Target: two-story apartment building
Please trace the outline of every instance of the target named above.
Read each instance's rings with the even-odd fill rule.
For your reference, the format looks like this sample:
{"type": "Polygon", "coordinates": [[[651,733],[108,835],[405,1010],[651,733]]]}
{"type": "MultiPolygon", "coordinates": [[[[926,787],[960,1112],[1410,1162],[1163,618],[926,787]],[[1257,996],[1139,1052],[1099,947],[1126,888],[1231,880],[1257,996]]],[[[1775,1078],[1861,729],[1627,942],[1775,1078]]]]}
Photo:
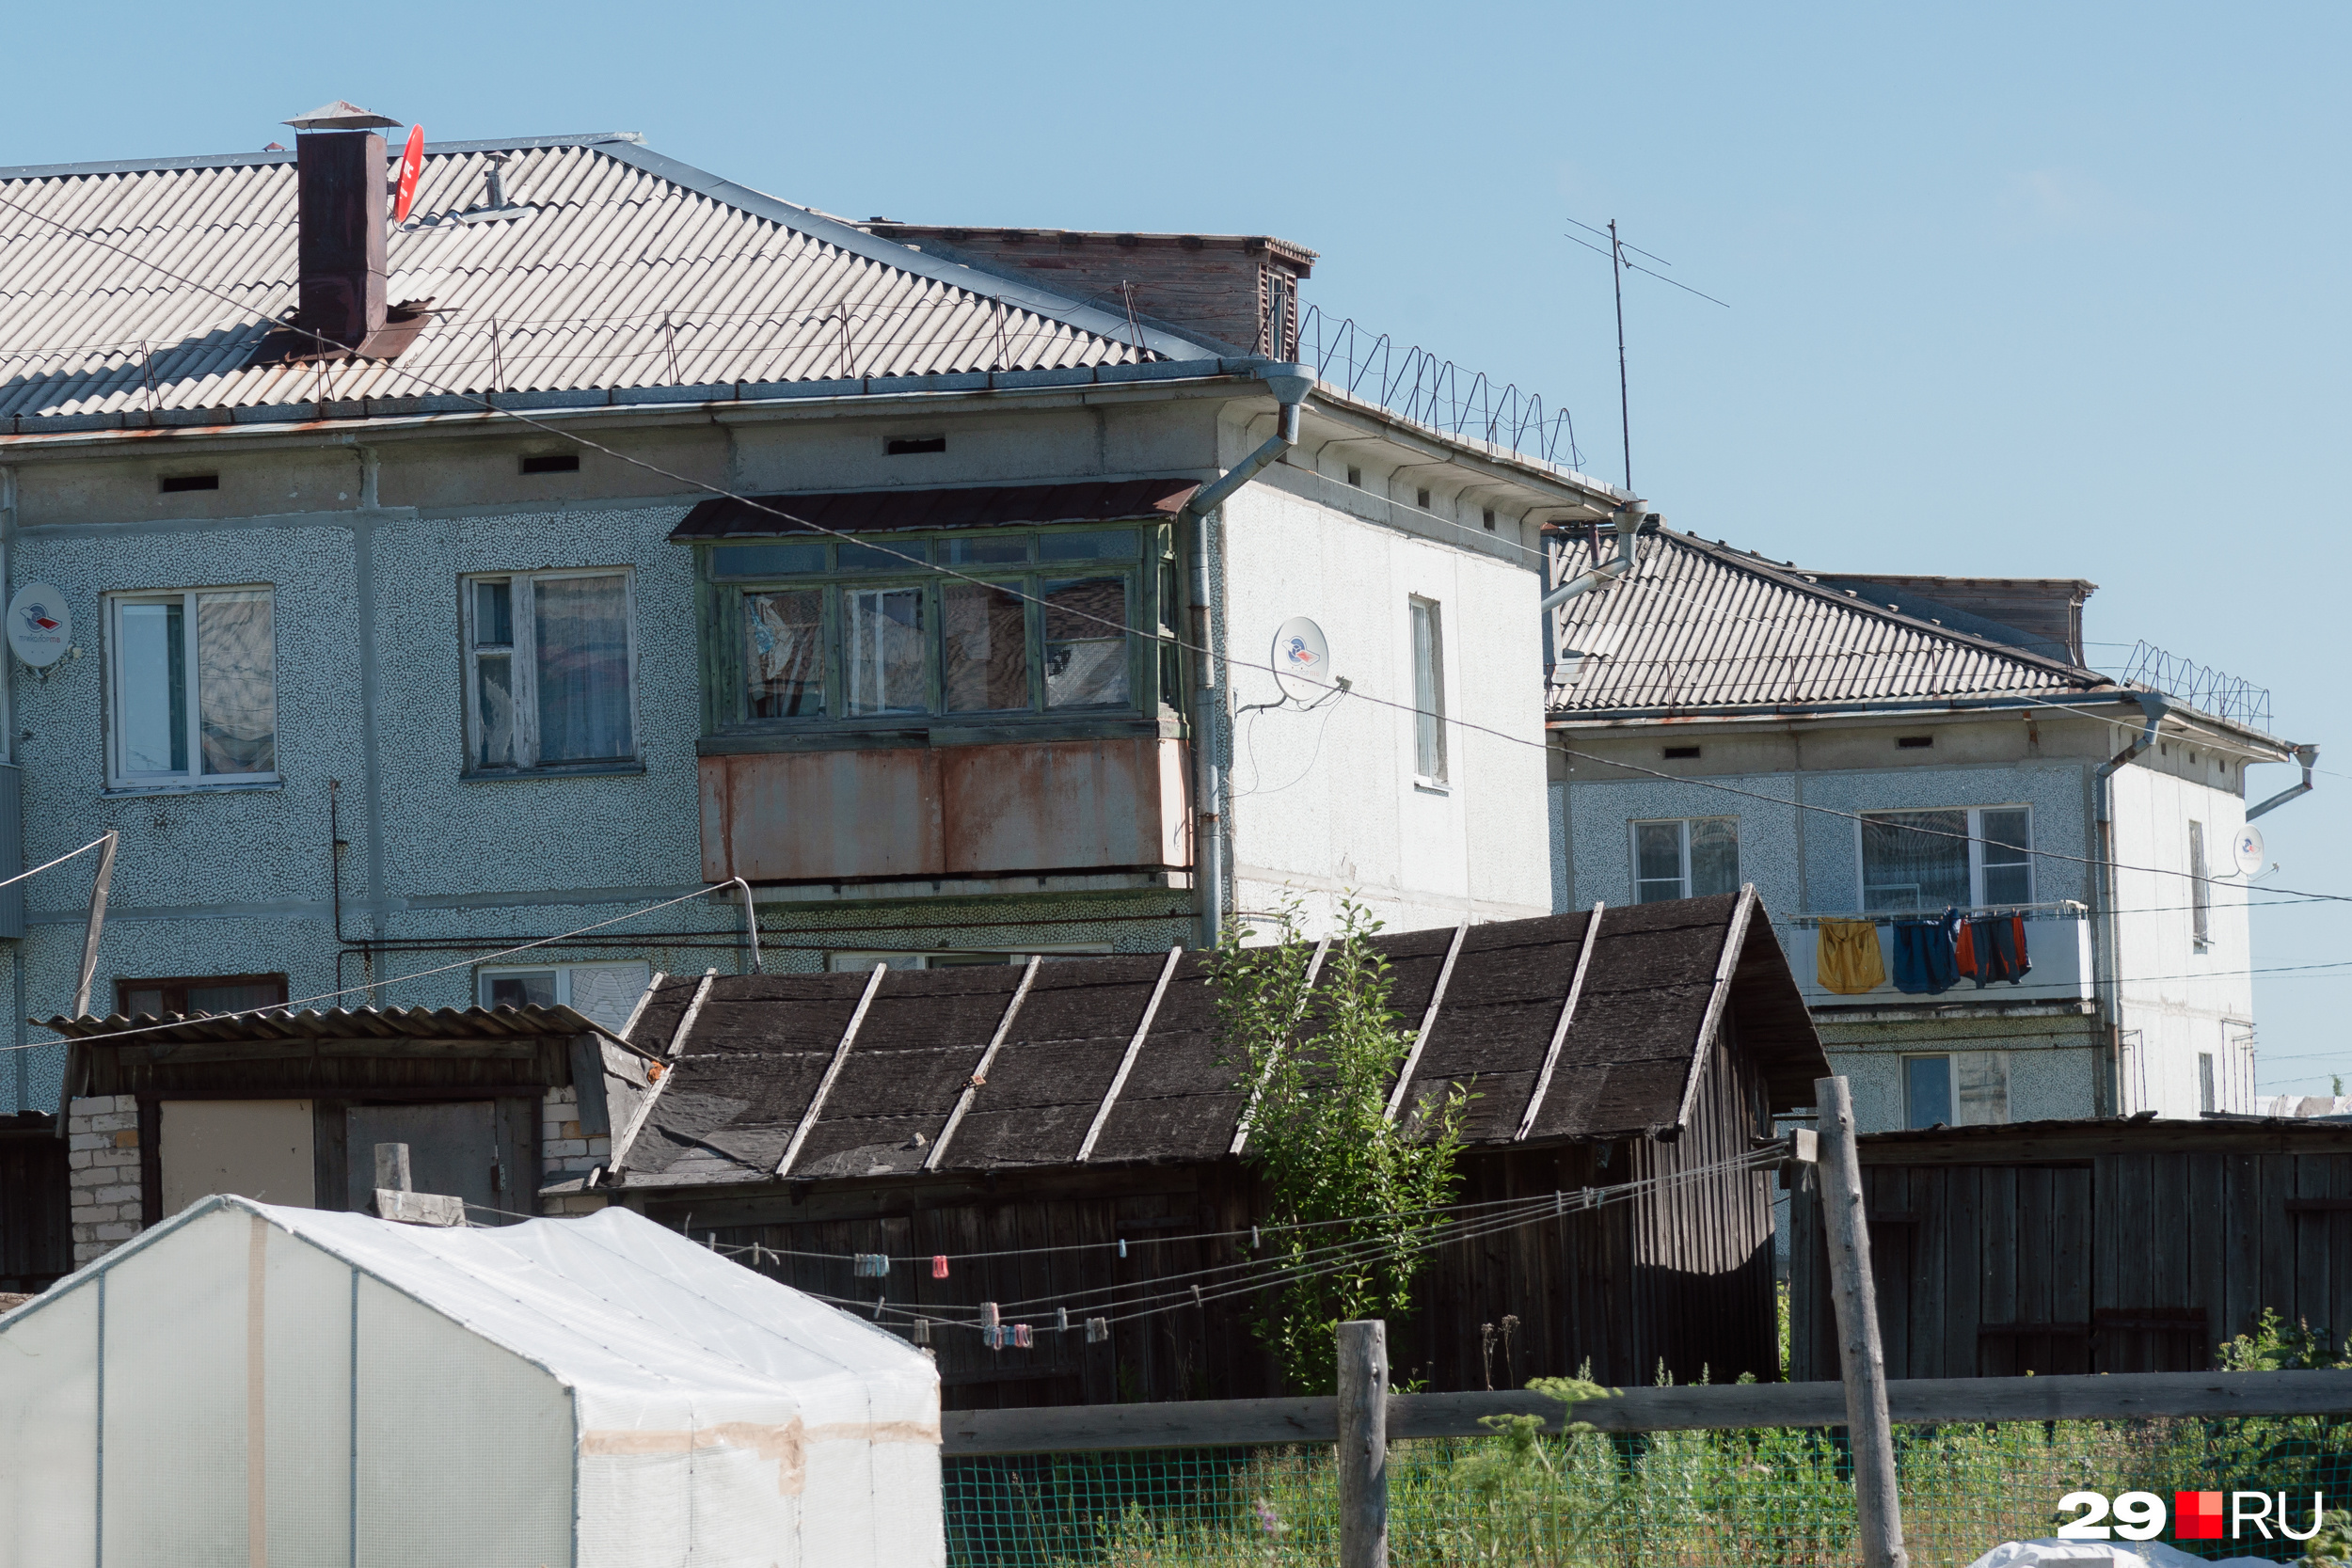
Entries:
{"type": "Polygon", "coordinates": [[[1836,1069],[1848,1076],[1866,1129],[2252,1108],[2254,1033],[2246,892],[2233,843],[2249,820],[2309,785],[2313,752],[2145,687],[2121,685],[2086,665],[2079,612],[2093,585],[2076,580],[1860,578],[1818,574],[1652,524],[1635,538],[1580,526],[1556,536],[1549,695],[1555,889],[1562,909],[1706,894],[1751,881],[1762,892],[1836,1069]],[[2299,760],[2303,785],[2249,809],[2249,768],[2299,760]]]}
{"type": "MultiPolygon", "coordinates": [[[[770,971],[1166,948],[1298,896],[1317,927],[1347,891],[1400,928],[1546,912],[1541,668],[1528,648],[1546,523],[1605,515],[1625,498],[1564,467],[1411,420],[1293,367],[1305,250],[1254,236],[1051,234],[1038,241],[1112,277],[1024,266],[1004,236],[854,225],[692,169],[618,135],[428,145],[409,214],[386,212],[383,119],[334,105],[304,120],[296,150],[0,172],[0,542],[9,591],[38,583],[72,650],[41,668],[8,660],[4,777],[21,784],[24,865],[119,834],[92,1011],[212,1012],[313,998],[323,1006],[560,1003],[617,1023],[651,975],[747,968],[746,892],[770,971]]],[[[88,860],[34,879],[0,953],[18,1023],[0,1080],[0,1114],[56,1112],[64,1053],[24,1020],[69,1011],[80,960],[88,860]]]]}

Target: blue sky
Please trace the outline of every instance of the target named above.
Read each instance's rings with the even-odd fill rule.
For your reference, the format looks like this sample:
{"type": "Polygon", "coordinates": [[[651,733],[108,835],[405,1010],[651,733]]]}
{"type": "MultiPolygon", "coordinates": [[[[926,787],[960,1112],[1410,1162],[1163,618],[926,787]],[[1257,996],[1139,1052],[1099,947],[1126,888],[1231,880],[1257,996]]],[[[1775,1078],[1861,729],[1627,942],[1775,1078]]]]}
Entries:
{"type": "MultiPolygon", "coordinates": [[[[0,164],[235,150],[286,137],[278,120],[338,95],[424,125],[434,139],[626,128],[686,161],[834,213],[935,222],[1278,233],[1322,252],[1308,300],[1570,407],[1590,470],[1620,478],[1607,262],[1565,241],[1566,219],[1610,220],[1728,311],[1637,277],[1629,287],[1635,479],[1677,525],[1823,569],[2090,578],[2093,657],[2121,659],[2138,637],[2272,688],[2278,732],[2323,747],[2320,791],[2265,818],[2280,885],[2352,894],[2352,738],[2328,693],[2345,660],[2339,444],[2345,422],[2345,58],[2352,12],[2316,6],[1681,7],[1324,4],[1140,7],[548,6],[20,8],[10,20],[0,164]]],[[[2342,1029],[2352,976],[2262,976],[2257,981],[2265,1087],[2324,1093],[2330,1069],[2352,1075],[2342,1029]]],[[[2256,965],[2308,964],[2346,957],[2352,907],[2302,903],[2257,914],[2256,965]]]]}

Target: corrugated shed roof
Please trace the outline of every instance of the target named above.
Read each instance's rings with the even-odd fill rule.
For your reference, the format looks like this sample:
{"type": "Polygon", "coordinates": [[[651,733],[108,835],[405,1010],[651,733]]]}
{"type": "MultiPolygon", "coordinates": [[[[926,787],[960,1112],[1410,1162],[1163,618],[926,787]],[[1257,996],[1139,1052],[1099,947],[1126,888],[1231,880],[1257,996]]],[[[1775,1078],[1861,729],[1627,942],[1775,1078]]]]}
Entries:
{"type": "MultiPolygon", "coordinates": [[[[1557,664],[1547,700],[1552,716],[1659,713],[2082,690],[2114,685],[2099,673],[1922,621],[1809,580],[1804,574],[1662,528],[1641,535],[1637,565],[1620,580],[1565,601],[1552,612],[1557,664]]],[[[1581,531],[1553,536],[1552,583],[1568,582],[1614,552],[1613,540],[1581,531]]]]}
{"type": "Polygon", "coordinates": [[[241,407],[473,392],[771,384],[1212,359],[1212,352],[1161,333],[1130,330],[1122,315],[953,265],[610,137],[428,146],[413,216],[389,238],[389,301],[433,300],[435,319],[396,363],[248,366],[259,340],[296,301],[296,171],[291,153],[1,172],[0,265],[0,417],[241,407]],[[455,222],[458,213],[485,204],[490,151],[512,151],[503,172],[508,202],[531,214],[517,220],[455,222]],[[101,248],[41,219],[92,234],[119,249],[101,248]]]}
{"type": "Polygon", "coordinates": [[[226,1015],[54,1016],[39,1024],[69,1038],[110,1046],[141,1048],[284,1042],[429,1041],[457,1045],[533,1042],[551,1037],[567,1039],[600,1027],[567,1006],[521,1007],[304,1009],[226,1015]]]}
{"type": "MultiPolygon", "coordinates": [[[[1108,1101],[1092,1164],[1223,1160],[1245,1102],[1216,1031],[1215,992],[1197,954],[1179,959],[1122,1085],[1111,1091],[1167,959],[1163,953],[1043,963],[939,1164],[942,1172],[1068,1166],[1108,1101]]],[[[1748,893],[1605,911],[1571,1029],[1529,1137],[1534,1143],[1644,1135],[1678,1126],[1695,1056],[1711,1043],[1708,1011],[1727,943],[1734,941],[1727,1011],[1776,1108],[1811,1102],[1811,1080],[1827,1070],[1814,1029],[1762,907],[1748,893]]],[[[868,974],[719,977],[681,1044],[674,1037],[702,981],[681,975],[656,990],[632,1034],[640,1047],[680,1053],[624,1160],[626,1187],[766,1182],[816,1096],[869,978],[868,974]]],[[[793,1180],[852,1179],[919,1171],[1005,1015],[1023,971],[1009,966],[888,973],[788,1174],[793,1180]]],[[[1583,913],[1470,927],[1411,1083],[1415,1100],[1456,1084],[1471,1089],[1464,1133],[1473,1146],[1510,1145],[1552,1039],[1591,916],[1583,913]]],[[[1375,939],[1391,963],[1391,1004],[1409,1031],[1426,1011],[1455,932],[1447,927],[1375,939]]]]}

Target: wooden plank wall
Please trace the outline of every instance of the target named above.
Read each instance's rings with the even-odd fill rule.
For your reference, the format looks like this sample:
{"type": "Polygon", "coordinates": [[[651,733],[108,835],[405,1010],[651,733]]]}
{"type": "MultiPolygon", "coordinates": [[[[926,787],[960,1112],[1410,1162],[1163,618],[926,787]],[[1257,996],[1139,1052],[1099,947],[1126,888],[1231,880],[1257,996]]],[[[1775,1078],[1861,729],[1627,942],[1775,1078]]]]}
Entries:
{"type": "Polygon", "coordinates": [[[0,1131],[0,1291],[33,1293],[72,1269],[71,1237],[67,1143],[51,1132],[45,1117],[22,1118],[38,1126],[0,1131]]]}
{"type": "MultiPolygon", "coordinates": [[[[2352,1328],[2352,1156],[2170,1148],[2078,1159],[1972,1164],[1865,1165],[1874,1277],[1890,1378],[2204,1370],[2218,1341],[2247,1331],[2265,1306],[2327,1334],[2339,1347],[2352,1328]]],[[[1806,1380],[1837,1376],[1816,1197],[1803,1193],[1792,1206],[1792,1378],[1806,1380]]]]}

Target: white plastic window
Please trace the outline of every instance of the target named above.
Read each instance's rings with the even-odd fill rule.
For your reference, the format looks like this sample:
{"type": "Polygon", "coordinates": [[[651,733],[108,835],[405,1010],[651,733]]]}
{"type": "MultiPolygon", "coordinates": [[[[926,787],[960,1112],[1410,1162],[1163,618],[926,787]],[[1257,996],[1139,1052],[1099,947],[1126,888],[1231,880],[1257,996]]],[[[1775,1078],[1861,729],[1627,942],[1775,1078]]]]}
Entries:
{"type": "Polygon", "coordinates": [[[1740,884],[1737,817],[1632,822],[1637,902],[1645,903],[1710,895],[1736,891],[1740,884]]]}
{"type": "Polygon", "coordinates": [[[610,963],[563,964],[535,967],[485,967],[477,972],[477,1001],[483,1007],[566,1006],[615,1032],[624,1026],[650,978],[650,966],[644,961],[610,963]]]}
{"type": "Polygon", "coordinates": [[[113,594],[106,601],[112,686],[110,783],[117,787],[251,784],[277,780],[273,592],[266,587],[113,594]]]}
{"type": "Polygon", "coordinates": [[[1417,782],[1426,784],[1443,784],[1448,778],[1444,695],[1444,658],[1441,606],[1435,601],[1415,597],[1410,602],[1415,714],[1415,770],[1417,782]]]}
{"type": "Polygon", "coordinates": [[[469,577],[463,582],[466,660],[467,771],[499,773],[573,765],[627,763],[635,760],[632,584],[630,572],[604,570],[469,577]]]}

